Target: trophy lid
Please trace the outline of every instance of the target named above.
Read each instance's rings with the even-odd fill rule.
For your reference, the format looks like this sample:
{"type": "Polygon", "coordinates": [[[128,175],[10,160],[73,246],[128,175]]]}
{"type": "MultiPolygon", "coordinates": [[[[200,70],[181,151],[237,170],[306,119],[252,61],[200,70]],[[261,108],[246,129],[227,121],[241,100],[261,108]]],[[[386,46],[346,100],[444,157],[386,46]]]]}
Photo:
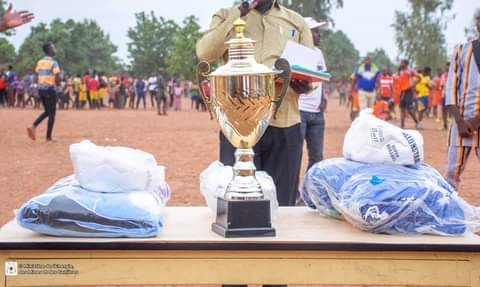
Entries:
{"type": "Polygon", "coordinates": [[[220,67],[209,76],[233,76],[244,75],[275,74],[280,73],[280,71],[275,71],[264,65],[256,62],[255,57],[255,41],[249,38],[245,37],[244,33],[246,26],[246,22],[239,18],[233,24],[236,35],[230,40],[225,43],[228,47],[228,60],[227,64],[220,67]]]}

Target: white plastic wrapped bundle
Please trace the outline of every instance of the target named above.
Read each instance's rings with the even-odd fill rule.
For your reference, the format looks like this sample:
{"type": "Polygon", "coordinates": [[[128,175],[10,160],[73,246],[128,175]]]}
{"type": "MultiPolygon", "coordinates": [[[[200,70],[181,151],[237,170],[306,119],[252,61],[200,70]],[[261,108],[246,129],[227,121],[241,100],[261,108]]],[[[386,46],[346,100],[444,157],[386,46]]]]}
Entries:
{"type": "MultiPolygon", "coordinates": [[[[217,198],[219,197],[223,198],[229,183],[233,177],[233,170],[231,166],[224,166],[220,161],[215,161],[209,165],[209,167],[200,174],[200,190],[206,201],[209,208],[216,213],[217,207],[217,198]]],[[[276,188],[272,178],[265,172],[261,171],[257,171],[255,175],[261,186],[265,199],[270,200],[270,206],[272,219],[275,219],[279,206],[276,194],[276,188]]]]}
{"type": "MultiPolygon", "coordinates": [[[[157,165],[155,158],[151,154],[135,149],[124,147],[108,147],[98,146],[86,140],[79,143],[70,145],[70,155],[74,169],[75,177],[83,188],[93,191],[114,193],[117,192],[125,192],[138,190],[159,192],[171,190],[165,188],[165,167],[157,165]]],[[[168,198],[170,194],[164,194],[162,198],[168,198]]]]}
{"type": "Polygon", "coordinates": [[[362,112],[360,116],[353,122],[344,139],[343,152],[345,159],[368,163],[380,163],[402,165],[415,165],[423,162],[424,158],[424,143],[422,135],[418,131],[412,130],[404,130],[385,121],[381,120],[370,114],[362,112]]]}
{"type": "Polygon", "coordinates": [[[171,196],[171,190],[165,179],[165,168],[158,165],[152,155],[139,150],[121,147],[98,147],[87,140],[70,146],[71,157],[74,167],[75,175],[64,178],[56,183],[46,192],[35,197],[23,205],[16,215],[17,220],[21,226],[40,233],[57,236],[92,237],[155,237],[165,224],[162,215],[164,207],[171,196]]]}

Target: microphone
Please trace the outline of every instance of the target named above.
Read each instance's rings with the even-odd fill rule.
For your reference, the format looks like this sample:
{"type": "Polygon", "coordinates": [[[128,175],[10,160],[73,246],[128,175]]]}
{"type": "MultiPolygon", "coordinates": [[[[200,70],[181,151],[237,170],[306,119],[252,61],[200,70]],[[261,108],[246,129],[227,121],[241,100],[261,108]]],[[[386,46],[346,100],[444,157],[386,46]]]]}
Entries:
{"type": "Polygon", "coordinates": [[[248,0],[242,0],[241,6],[243,7],[241,8],[248,9],[250,6],[250,1],[248,0]]]}

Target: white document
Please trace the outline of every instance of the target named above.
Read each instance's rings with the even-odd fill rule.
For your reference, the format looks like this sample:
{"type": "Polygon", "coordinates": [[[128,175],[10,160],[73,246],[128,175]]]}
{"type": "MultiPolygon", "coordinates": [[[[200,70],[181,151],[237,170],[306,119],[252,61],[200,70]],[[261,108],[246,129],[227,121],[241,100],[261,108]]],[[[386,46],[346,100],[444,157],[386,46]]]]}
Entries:
{"type": "Polygon", "coordinates": [[[286,45],[282,54],[281,58],[285,58],[291,65],[297,65],[309,70],[316,71],[325,71],[326,69],[324,60],[322,54],[315,50],[311,48],[305,46],[293,41],[289,40],[286,45]]]}

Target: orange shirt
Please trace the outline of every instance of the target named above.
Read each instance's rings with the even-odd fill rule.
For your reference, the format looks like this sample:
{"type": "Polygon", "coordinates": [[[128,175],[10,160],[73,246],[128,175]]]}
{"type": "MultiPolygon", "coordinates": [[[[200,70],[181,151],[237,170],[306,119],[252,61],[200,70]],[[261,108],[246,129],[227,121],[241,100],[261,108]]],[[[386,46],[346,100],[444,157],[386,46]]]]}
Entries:
{"type": "Polygon", "coordinates": [[[377,100],[374,106],[373,111],[374,116],[375,116],[380,119],[385,120],[389,119],[388,118],[389,112],[389,107],[387,101],[383,100],[377,100]]]}
{"type": "Polygon", "coordinates": [[[435,107],[441,104],[442,97],[441,94],[441,77],[437,76],[432,80],[433,86],[433,87],[430,91],[431,97],[431,101],[430,105],[433,107],[435,107]]]}
{"type": "Polygon", "coordinates": [[[412,87],[413,83],[412,77],[416,74],[415,73],[413,70],[403,70],[400,74],[399,78],[400,84],[400,88],[401,92],[407,91],[408,90],[412,87]]]}
{"type": "Polygon", "coordinates": [[[399,75],[395,74],[393,77],[393,84],[394,94],[395,96],[400,95],[401,91],[400,83],[400,79],[399,75]]]}

